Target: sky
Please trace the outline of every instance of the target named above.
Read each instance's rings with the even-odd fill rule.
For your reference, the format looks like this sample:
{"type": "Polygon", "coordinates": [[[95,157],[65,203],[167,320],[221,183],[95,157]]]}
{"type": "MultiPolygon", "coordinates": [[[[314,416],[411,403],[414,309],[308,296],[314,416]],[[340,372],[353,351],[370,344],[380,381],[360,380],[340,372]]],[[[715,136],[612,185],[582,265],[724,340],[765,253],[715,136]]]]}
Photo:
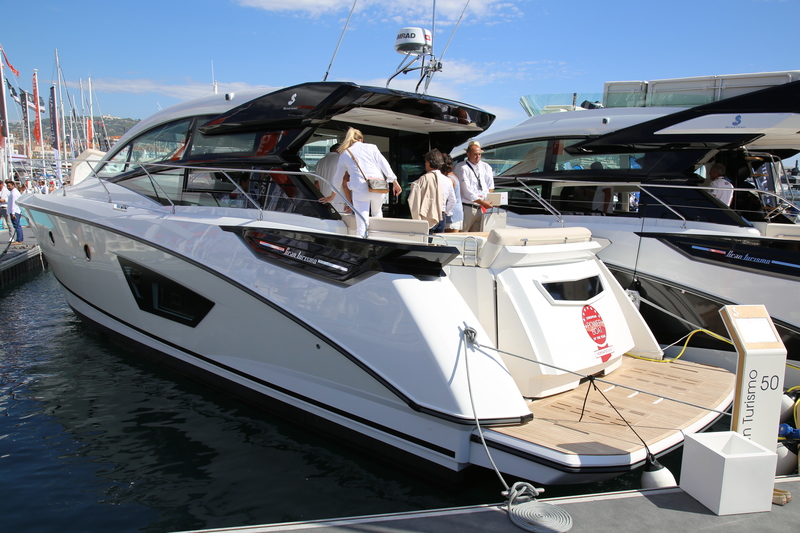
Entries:
{"type": "MultiPolygon", "coordinates": [[[[138,0],[130,2],[41,0],[3,1],[0,42],[11,64],[21,73],[18,79],[7,68],[5,72],[15,85],[31,92],[34,68],[38,70],[39,92],[45,95],[56,78],[56,49],[65,81],[74,89],[91,78],[95,96],[93,114],[140,119],[180,102],[212,93],[215,79],[220,93],[255,88],[269,90],[323,79],[330,66],[327,81],[346,81],[383,87],[405,57],[393,50],[398,30],[407,27],[434,29],[434,55],[443,62],[443,70],[435,75],[427,93],[478,106],[497,116],[492,131],[509,128],[527,117],[518,100],[524,95],[548,93],[602,92],[604,82],[795,70],[800,70],[796,24],[800,21],[800,0],[673,0],[664,2],[613,0],[601,2],[550,0],[356,0],[326,0],[138,0]],[[352,18],[342,33],[352,8],[352,18]]],[[[399,75],[389,87],[412,91],[418,80],[414,75],[399,75]]],[[[10,120],[19,120],[18,106],[9,104],[10,120]]]]}

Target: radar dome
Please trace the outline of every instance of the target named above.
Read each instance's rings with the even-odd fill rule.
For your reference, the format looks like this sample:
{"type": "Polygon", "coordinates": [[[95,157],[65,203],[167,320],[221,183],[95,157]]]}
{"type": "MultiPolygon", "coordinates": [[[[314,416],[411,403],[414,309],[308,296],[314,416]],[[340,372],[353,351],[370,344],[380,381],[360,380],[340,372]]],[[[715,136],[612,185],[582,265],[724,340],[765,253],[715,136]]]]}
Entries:
{"type": "Polygon", "coordinates": [[[409,55],[423,55],[431,52],[432,48],[432,36],[430,31],[422,28],[412,27],[403,28],[398,32],[395,44],[395,50],[399,53],[409,55]]]}

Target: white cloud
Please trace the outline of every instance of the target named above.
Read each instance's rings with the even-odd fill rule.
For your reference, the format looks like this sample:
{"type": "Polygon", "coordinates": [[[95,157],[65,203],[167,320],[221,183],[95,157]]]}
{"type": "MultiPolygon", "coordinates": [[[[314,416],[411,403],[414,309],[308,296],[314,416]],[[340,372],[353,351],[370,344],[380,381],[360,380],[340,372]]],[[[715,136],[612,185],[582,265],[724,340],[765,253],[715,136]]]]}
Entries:
{"type": "MultiPolygon", "coordinates": [[[[429,0],[407,0],[400,2],[393,0],[360,0],[356,5],[355,12],[372,20],[390,20],[403,24],[420,24],[429,25],[432,17],[433,3],[429,0]]],[[[274,12],[294,14],[316,18],[323,15],[338,14],[347,15],[354,4],[351,0],[234,0],[238,5],[274,12]]],[[[489,23],[503,18],[520,16],[521,12],[516,2],[505,0],[470,0],[467,10],[464,16],[465,20],[478,21],[489,23]]],[[[466,0],[439,0],[436,4],[436,24],[451,24],[460,18],[466,4],[466,0]]]]}
{"type": "MultiPolygon", "coordinates": [[[[174,84],[152,79],[124,79],[106,78],[104,79],[92,79],[93,92],[111,94],[132,94],[136,95],[149,94],[155,94],[185,100],[196,98],[211,94],[214,90],[209,82],[199,82],[187,79],[183,84],[174,84]]],[[[218,83],[218,93],[235,92],[256,89],[262,90],[266,93],[278,89],[276,87],[261,85],[253,85],[241,82],[218,83]]],[[[74,82],[68,82],[69,89],[78,89],[78,84],[74,82]]]]}

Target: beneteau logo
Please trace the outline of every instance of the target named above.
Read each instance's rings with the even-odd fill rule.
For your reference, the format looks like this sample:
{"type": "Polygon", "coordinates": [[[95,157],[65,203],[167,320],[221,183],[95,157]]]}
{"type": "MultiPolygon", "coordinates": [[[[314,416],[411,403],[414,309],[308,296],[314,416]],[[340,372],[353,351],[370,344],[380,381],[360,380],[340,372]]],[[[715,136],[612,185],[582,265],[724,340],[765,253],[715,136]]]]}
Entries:
{"type": "Polygon", "coordinates": [[[295,92],[291,97],[287,104],[288,105],[293,105],[296,100],[297,95],[295,92]]]}
{"type": "Polygon", "coordinates": [[[736,115],[730,126],[727,126],[726,129],[731,129],[735,128],[739,129],[741,128],[745,128],[745,126],[741,125],[742,123],[742,115],[736,115]]]}

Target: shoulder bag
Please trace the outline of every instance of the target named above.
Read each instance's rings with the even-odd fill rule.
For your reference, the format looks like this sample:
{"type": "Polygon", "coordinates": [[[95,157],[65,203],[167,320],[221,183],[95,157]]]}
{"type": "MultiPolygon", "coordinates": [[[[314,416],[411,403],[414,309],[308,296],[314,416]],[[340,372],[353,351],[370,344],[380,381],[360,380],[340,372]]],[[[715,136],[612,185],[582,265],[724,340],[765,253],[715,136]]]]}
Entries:
{"type": "Polygon", "coordinates": [[[357,160],[348,148],[347,151],[356,164],[359,170],[364,177],[367,183],[369,192],[374,193],[388,193],[389,191],[388,181],[384,177],[379,178],[369,177],[362,170],[357,160]]]}

